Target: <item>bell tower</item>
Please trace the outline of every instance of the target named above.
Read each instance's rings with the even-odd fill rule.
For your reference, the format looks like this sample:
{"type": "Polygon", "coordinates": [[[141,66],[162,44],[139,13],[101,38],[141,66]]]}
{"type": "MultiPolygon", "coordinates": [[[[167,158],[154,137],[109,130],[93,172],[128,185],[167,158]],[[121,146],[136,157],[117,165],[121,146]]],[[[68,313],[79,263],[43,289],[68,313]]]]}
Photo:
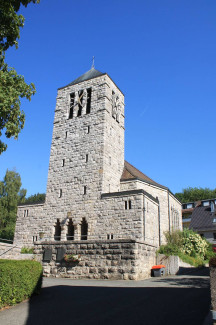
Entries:
{"type": "Polygon", "coordinates": [[[90,203],[100,199],[102,193],[112,192],[116,192],[120,190],[120,180],[124,166],[124,96],[119,89],[108,75],[99,71],[92,67],[90,70],[66,86],[58,89],[54,121],[47,186],[46,203],[47,212],[53,209],[56,218],[60,218],[69,211],[82,211],[82,216],[90,203]]]}

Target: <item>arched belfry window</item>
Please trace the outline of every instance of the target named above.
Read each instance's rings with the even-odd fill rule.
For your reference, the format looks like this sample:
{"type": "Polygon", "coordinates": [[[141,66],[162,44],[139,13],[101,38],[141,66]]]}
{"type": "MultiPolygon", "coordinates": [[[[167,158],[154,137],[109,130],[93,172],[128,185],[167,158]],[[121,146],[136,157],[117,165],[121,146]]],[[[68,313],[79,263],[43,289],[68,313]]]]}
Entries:
{"type": "Polygon", "coordinates": [[[67,240],[74,240],[74,225],[72,219],[69,219],[68,225],[67,228],[67,240]]]}
{"type": "Polygon", "coordinates": [[[57,221],[55,225],[55,227],[54,240],[59,241],[61,240],[61,227],[59,219],[57,219],[57,221]]]}
{"type": "Polygon", "coordinates": [[[88,224],[85,218],[83,218],[81,224],[81,240],[87,240],[88,230],[88,224]]]}

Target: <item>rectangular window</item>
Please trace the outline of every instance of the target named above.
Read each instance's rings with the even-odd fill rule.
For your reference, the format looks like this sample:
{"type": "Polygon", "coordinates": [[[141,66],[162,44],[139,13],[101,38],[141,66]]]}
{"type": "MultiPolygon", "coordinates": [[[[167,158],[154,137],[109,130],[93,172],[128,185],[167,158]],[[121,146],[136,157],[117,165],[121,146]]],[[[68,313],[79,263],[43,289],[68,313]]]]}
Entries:
{"type": "Polygon", "coordinates": [[[216,233],[213,233],[213,237],[215,241],[216,239],[216,233]]]}
{"type": "Polygon", "coordinates": [[[90,132],[90,126],[88,126],[87,129],[87,134],[91,133],[90,132]]]}
{"type": "Polygon", "coordinates": [[[213,223],[216,223],[216,218],[213,218],[213,223]]]}
{"type": "Polygon", "coordinates": [[[111,239],[113,239],[113,234],[111,234],[111,239]]]}
{"type": "Polygon", "coordinates": [[[68,132],[66,130],[65,134],[65,138],[67,138],[67,136],[68,132]]]}
{"type": "Polygon", "coordinates": [[[62,167],[66,166],[65,165],[65,159],[63,159],[62,162],[62,167]]]}
{"type": "Polygon", "coordinates": [[[209,206],[209,201],[205,201],[204,203],[203,201],[203,206],[209,206]]]}
{"type": "Polygon", "coordinates": [[[189,204],[187,204],[187,209],[192,208],[193,208],[193,204],[191,203],[189,204]]]}
{"type": "Polygon", "coordinates": [[[130,201],[129,199],[129,209],[132,209],[131,199],[130,201]]]}
{"type": "Polygon", "coordinates": [[[72,119],[73,117],[74,104],[75,98],[75,93],[71,93],[70,96],[70,106],[69,115],[69,119],[72,119]]]}
{"type": "Polygon", "coordinates": [[[87,189],[86,185],[85,187],[84,185],[84,190],[83,194],[86,195],[87,189]]]}
{"type": "Polygon", "coordinates": [[[127,201],[125,201],[125,209],[127,209],[127,201]]]}
{"type": "Polygon", "coordinates": [[[59,192],[59,198],[63,197],[62,196],[62,189],[60,189],[59,192]]]}
{"type": "Polygon", "coordinates": [[[88,88],[87,91],[87,103],[86,110],[86,114],[89,114],[91,110],[91,88],[88,88]]]}
{"type": "Polygon", "coordinates": [[[110,239],[110,235],[108,233],[107,235],[107,239],[109,240],[110,239]]]}
{"type": "Polygon", "coordinates": [[[24,210],[24,217],[28,217],[28,210],[24,210]]]}
{"type": "Polygon", "coordinates": [[[86,154],[86,164],[88,161],[88,154],[86,154]]]}

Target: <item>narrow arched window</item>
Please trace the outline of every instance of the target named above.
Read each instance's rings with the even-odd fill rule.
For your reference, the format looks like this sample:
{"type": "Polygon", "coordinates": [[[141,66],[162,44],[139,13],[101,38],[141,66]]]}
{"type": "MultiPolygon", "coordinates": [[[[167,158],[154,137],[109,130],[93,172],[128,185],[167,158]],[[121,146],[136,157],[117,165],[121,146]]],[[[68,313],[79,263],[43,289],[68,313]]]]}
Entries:
{"type": "Polygon", "coordinates": [[[57,221],[55,225],[55,227],[54,240],[59,241],[61,240],[61,227],[59,219],[57,219],[57,221]]]}
{"type": "Polygon", "coordinates": [[[68,225],[67,228],[67,240],[74,240],[74,225],[72,219],[69,219],[68,225]]]}
{"type": "Polygon", "coordinates": [[[83,218],[81,224],[81,240],[87,240],[88,230],[88,224],[85,218],[83,218]]]}

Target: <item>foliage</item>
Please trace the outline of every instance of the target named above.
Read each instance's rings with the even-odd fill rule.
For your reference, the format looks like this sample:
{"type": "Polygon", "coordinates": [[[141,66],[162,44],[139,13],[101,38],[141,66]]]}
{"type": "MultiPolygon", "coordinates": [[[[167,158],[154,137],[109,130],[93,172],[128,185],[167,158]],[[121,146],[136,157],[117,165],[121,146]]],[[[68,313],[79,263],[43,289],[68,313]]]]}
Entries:
{"type": "Polygon", "coordinates": [[[33,254],[33,252],[34,248],[24,247],[22,247],[21,250],[21,254],[33,254]]]}
{"type": "Polygon", "coordinates": [[[22,201],[24,199],[26,192],[26,190],[22,189],[21,191],[21,178],[19,174],[15,171],[11,171],[7,170],[4,178],[3,181],[0,181],[0,230],[7,228],[11,230],[12,228],[13,230],[16,220],[17,206],[18,202],[22,201]]]}
{"type": "Polygon", "coordinates": [[[206,188],[195,188],[189,187],[182,190],[182,193],[176,193],[175,196],[183,203],[192,202],[201,200],[210,199],[216,198],[216,189],[210,190],[212,189],[206,188]]]}
{"type": "MultiPolygon", "coordinates": [[[[9,138],[14,137],[16,140],[21,130],[24,126],[25,118],[24,112],[20,110],[20,104],[21,106],[20,98],[25,98],[31,101],[31,96],[35,94],[35,87],[33,83],[26,84],[23,76],[17,74],[14,68],[9,68],[5,61],[5,51],[7,51],[9,47],[14,46],[18,49],[18,43],[17,41],[20,37],[20,30],[24,25],[25,18],[21,14],[17,14],[21,4],[26,7],[30,2],[39,3],[39,0],[5,0],[0,2],[0,27],[1,25],[0,34],[0,136],[2,136],[2,131],[4,130],[6,137],[9,138]]],[[[0,140],[0,154],[7,149],[7,145],[0,140]]]]}
{"type": "Polygon", "coordinates": [[[65,254],[64,257],[65,262],[77,262],[81,260],[81,256],[79,255],[69,254],[65,254]]]}
{"type": "Polygon", "coordinates": [[[167,256],[173,255],[178,256],[185,262],[190,264],[194,266],[200,266],[205,264],[214,254],[211,244],[204,238],[203,238],[198,234],[193,231],[186,228],[182,231],[175,231],[171,233],[167,232],[165,234],[167,242],[167,245],[162,245],[158,251],[158,253],[163,254],[167,256]]]}
{"type": "Polygon", "coordinates": [[[0,229],[0,236],[0,242],[6,242],[4,241],[6,238],[6,240],[8,240],[13,241],[15,228],[15,223],[7,225],[5,228],[0,229]],[[3,240],[1,240],[3,238],[4,240],[3,240]]]}
{"type": "Polygon", "coordinates": [[[13,305],[22,301],[32,296],[32,294],[39,294],[41,288],[42,282],[42,268],[41,264],[35,261],[23,260],[24,261],[8,260],[0,260],[0,308],[7,305],[13,305]]]}
{"type": "Polygon", "coordinates": [[[25,199],[24,203],[28,203],[28,204],[32,203],[36,203],[45,202],[45,193],[39,193],[32,195],[25,199]]]}

